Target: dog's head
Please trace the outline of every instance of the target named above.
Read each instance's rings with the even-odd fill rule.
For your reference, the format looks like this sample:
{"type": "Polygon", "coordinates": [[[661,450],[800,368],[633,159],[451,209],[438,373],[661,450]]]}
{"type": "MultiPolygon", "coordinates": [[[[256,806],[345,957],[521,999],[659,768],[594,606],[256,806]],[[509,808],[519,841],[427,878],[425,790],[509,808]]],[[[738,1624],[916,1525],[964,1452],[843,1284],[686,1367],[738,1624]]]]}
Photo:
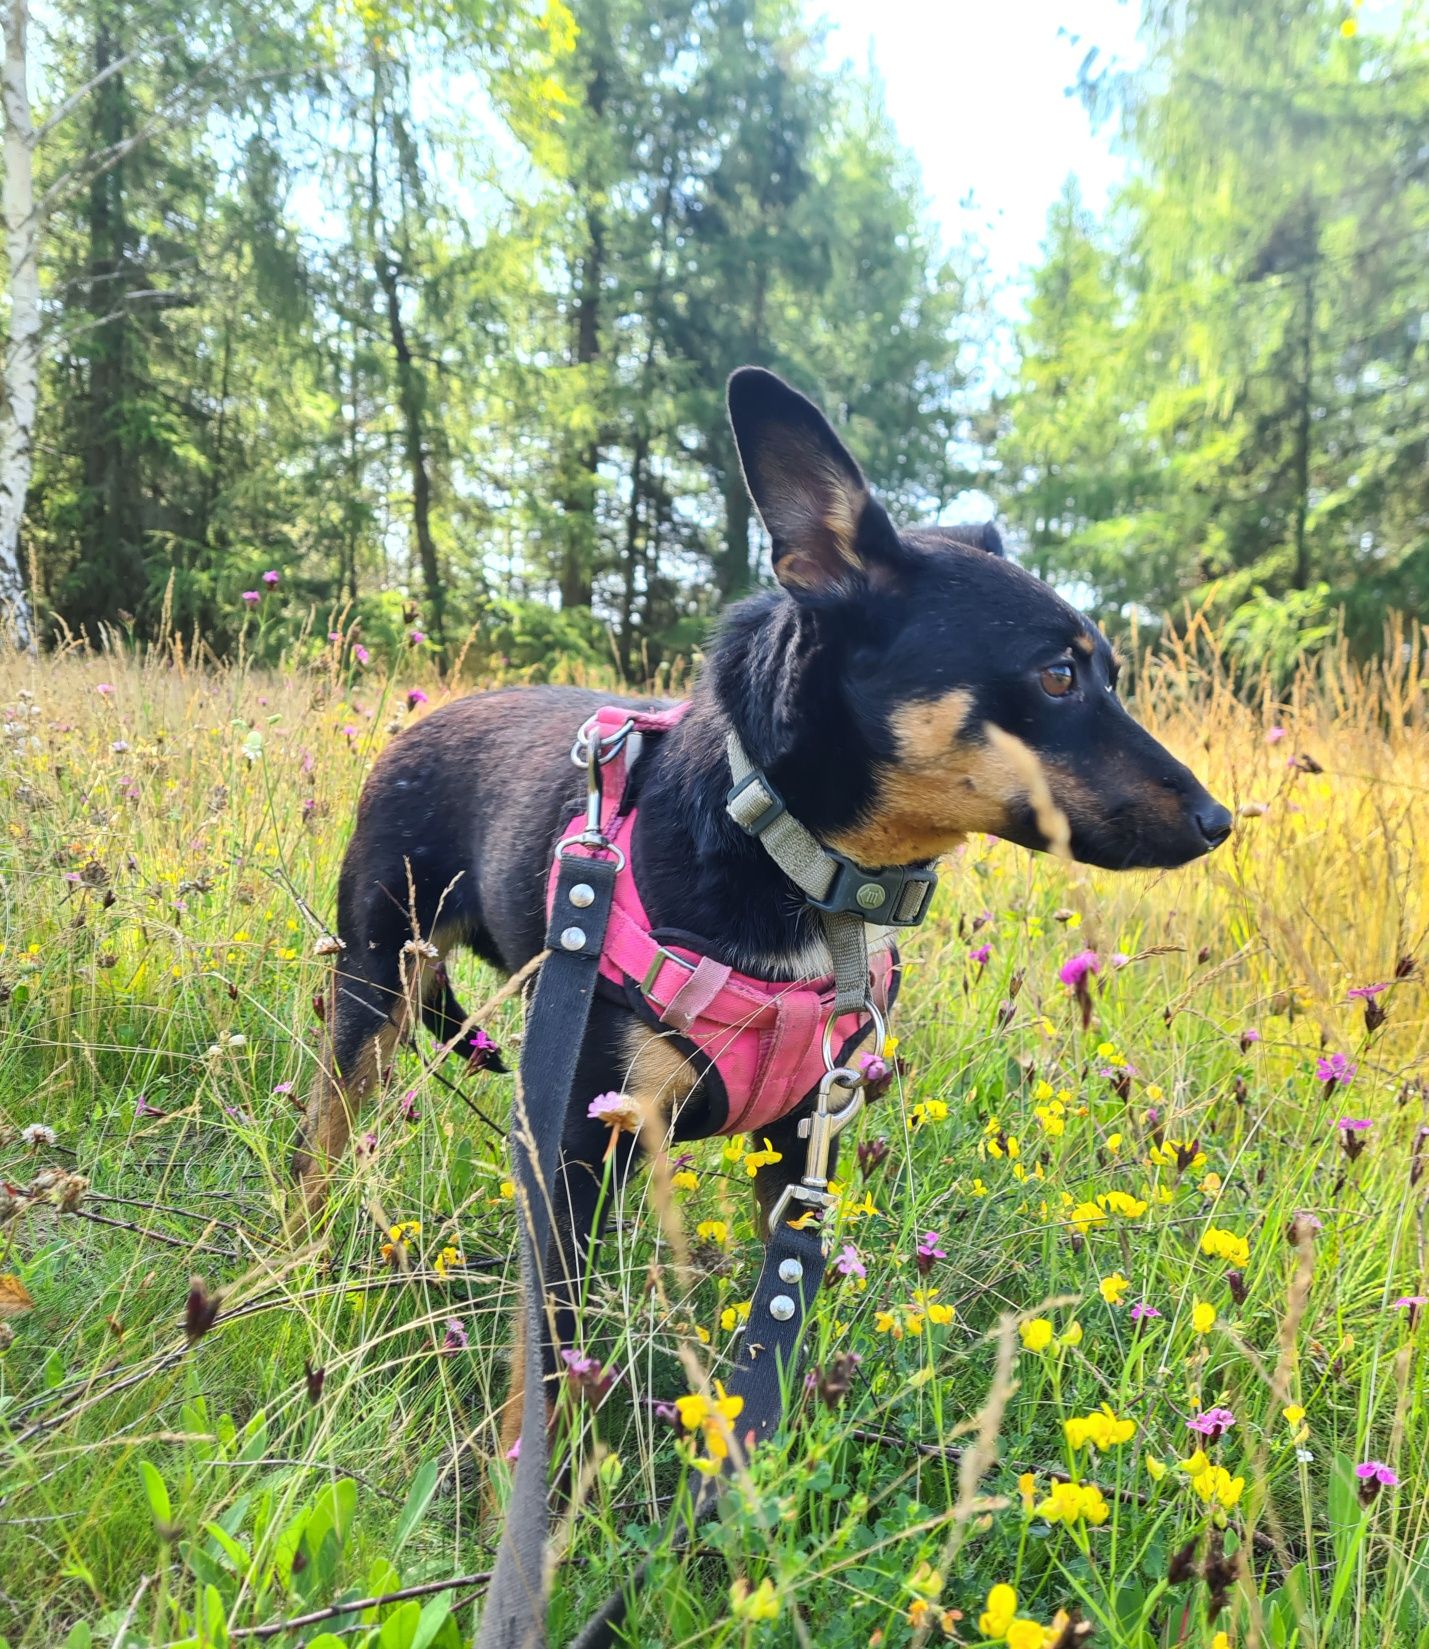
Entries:
{"type": "Polygon", "coordinates": [[[720,689],[727,704],[764,697],[760,759],[795,810],[837,850],[874,867],[933,858],[969,832],[994,833],[1034,849],[1053,845],[1064,817],[1074,858],[1109,868],[1175,866],[1204,854],[1228,837],[1232,817],[1195,778],[1131,717],[1116,696],[1117,663],[1101,631],[1040,581],[1006,559],[994,527],[897,531],[828,422],[814,405],[767,370],[743,368],[728,383],[730,418],[749,490],[772,540],[774,573],[795,605],[781,631],[784,655],[761,682],[727,678],[720,689]]]}

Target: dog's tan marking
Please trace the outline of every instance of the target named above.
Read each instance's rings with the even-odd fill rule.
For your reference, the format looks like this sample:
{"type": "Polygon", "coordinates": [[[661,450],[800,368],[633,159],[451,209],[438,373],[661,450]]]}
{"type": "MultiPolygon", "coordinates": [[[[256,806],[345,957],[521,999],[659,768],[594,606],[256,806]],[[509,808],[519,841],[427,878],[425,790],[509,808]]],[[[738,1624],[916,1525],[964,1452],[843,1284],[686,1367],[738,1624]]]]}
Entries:
{"type": "Polygon", "coordinates": [[[657,1032],[638,1020],[631,1020],[624,1033],[625,1074],[621,1090],[636,1102],[643,1116],[664,1121],[688,1098],[698,1084],[699,1076],[694,1064],[676,1045],[671,1034],[657,1032]]]}
{"type": "Polygon", "coordinates": [[[934,858],[953,849],[968,832],[1002,833],[1006,829],[1012,807],[1026,798],[1026,785],[1015,764],[988,743],[969,735],[973,698],[966,689],[955,689],[936,699],[911,703],[895,711],[891,720],[899,758],[876,776],[876,800],[869,812],[852,826],[829,839],[831,847],[871,866],[909,863],[934,858]]]}
{"type": "MultiPolygon", "coordinates": [[[[389,1064],[403,1028],[401,1019],[388,1018],[363,1044],[351,1073],[337,1072],[330,1045],[324,1048],[321,1066],[313,1085],[305,1117],[301,1146],[295,1155],[294,1164],[298,1184],[300,1214],[310,1218],[322,1211],[332,1174],[345,1157],[355,1120],[363,1102],[379,1083],[382,1072],[389,1064]]],[[[330,1004],[328,1018],[329,1025],[333,1016],[330,1004]]]]}
{"type": "Polygon", "coordinates": [[[1092,637],[1085,632],[1080,632],[1073,638],[1073,646],[1090,658],[1095,654],[1095,643],[1092,637]]]}

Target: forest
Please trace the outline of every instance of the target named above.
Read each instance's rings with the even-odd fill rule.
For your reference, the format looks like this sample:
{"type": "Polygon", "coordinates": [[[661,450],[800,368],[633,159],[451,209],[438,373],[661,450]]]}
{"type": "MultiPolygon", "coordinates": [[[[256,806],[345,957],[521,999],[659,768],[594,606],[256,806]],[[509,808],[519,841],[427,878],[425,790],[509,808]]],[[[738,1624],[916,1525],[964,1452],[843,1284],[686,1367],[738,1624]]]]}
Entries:
{"type": "MultiPolygon", "coordinates": [[[[1342,631],[1361,656],[1382,647],[1387,618],[1429,605],[1429,32],[1414,0],[1384,17],[1324,0],[1144,0],[1138,66],[1102,72],[1090,53],[1076,88],[1128,157],[1126,180],[1103,213],[1090,210],[1069,178],[1015,324],[975,242],[946,240],[873,72],[832,65],[815,12],[792,0],[365,0],[349,7],[197,0],[7,0],[4,74],[8,330],[0,430],[0,592],[26,640],[181,634],[223,656],[352,642],[542,674],[556,657],[611,664],[633,680],[697,649],[716,608],[768,575],[721,405],[726,374],[748,360],[771,366],[821,399],[901,520],[961,519],[969,492],[991,498],[1013,553],[1072,592],[1110,628],[1154,639],[1203,614],[1232,656],[1279,671],[1342,631]]],[[[1036,141],[1034,124],[985,141],[1036,141]]]]}

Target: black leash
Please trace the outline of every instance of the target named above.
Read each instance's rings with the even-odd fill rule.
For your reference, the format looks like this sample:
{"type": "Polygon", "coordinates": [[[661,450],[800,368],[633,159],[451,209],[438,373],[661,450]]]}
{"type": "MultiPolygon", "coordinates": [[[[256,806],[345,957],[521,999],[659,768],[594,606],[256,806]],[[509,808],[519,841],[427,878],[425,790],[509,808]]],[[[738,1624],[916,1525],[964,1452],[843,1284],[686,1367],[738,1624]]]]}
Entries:
{"type": "MultiPolygon", "coordinates": [[[[520,1449],[506,1521],[474,1649],[546,1649],[549,1450],[544,1349],[555,1340],[544,1271],[552,1237],[551,1205],[564,1127],[588,1022],[620,862],[600,828],[602,738],[592,725],[583,751],[588,778],[587,829],[557,846],[557,882],[542,964],[527,1024],[511,1128],[511,1149],[517,1194],[525,1363],[520,1449]],[[566,852],[572,846],[585,847],[593,857],[566,852]]],[[[843,899],[821,906],[836,969],[837,1001],[825,1030],[826,1069],[813,1113],[798,1125],[808,1143],[803,1176],[787,1185],[771,1212],[763,1263],[726,1395],[742,1399],[725,1470],[742,1466],[750,1450],[773,1435],[784,1416],[786,1390],[799,1376],[804,1321],[821,1284],[828,1257],[819,1220],[833,1205],[828,1179],[832,1142],[863,1105],[863,1079],[855,1069],[835,1066],[828,1046],[835,1017],[866,1007],[882,1042],[883,1020],[867,993],[868,970],[863,921],[843,899]],[[789,1219],[793,1202],[808,1216],[789,1219]]],[[[648,1561],[588,1619],[571,1649],[611,1649],[629,1606],[651,1577],[648,1561]]],[[[703,1478],[676,1545],[685,1547],[718,1503],[719,1477],[703,1478]]],[[[926,912],[928,891],[919,887],[895,916],[896,925],[910,925],[926,912]]],[[[797,839],[777,855],[801,854],[799,869],[807,873],[809,853],[797,839]]],[[[752,793],[767,813],[761,792],[746,779],[735,790],[752,793]]]]}

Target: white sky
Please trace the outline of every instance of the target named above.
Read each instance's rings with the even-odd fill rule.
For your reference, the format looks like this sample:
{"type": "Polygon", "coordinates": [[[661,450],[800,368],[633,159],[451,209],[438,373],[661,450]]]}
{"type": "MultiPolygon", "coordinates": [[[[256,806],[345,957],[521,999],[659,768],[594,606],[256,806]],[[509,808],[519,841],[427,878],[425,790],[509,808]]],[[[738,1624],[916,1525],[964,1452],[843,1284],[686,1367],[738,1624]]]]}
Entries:
{"type": "MultiPolygon", "coordinates": [[[[1080,98],[1066,95],[1089,48],[1099,47],[1098,69],[1112,60],[1127,68],[1139,60],[1136,30],[1139,5],[1129,0],[810,0],[810,12],[828,22],[830,60],[874,67],[884,82],[889,113],[921,168],[930,204],[949,242],[969,231],[987,247],[993,276],[1012,283],[1037,259],[1048,210],[1069,174],[1077,174],[1087,205],[1098,210],[1124,173],[1109,124],[1094,132],[1080,98]]],[[[1015,293],[1007,292],[998,308],[1016,314],[1015,293]]]]}

